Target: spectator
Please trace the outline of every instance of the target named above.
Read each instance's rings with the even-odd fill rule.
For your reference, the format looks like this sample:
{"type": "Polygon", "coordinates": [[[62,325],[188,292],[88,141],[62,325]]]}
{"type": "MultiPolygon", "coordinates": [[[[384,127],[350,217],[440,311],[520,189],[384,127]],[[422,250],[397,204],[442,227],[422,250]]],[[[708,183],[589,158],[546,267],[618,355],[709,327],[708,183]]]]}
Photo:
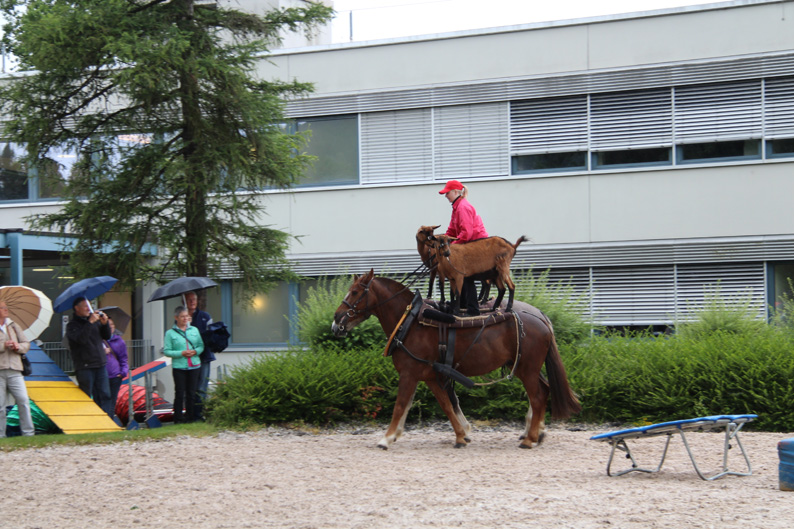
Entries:
{"type": "Polygon", "coordinates": [[[88,300],[84,297],[79,297],[74,300],[73,305],[74,314],[67,325],[66,333],[79,387],[89,396],[112,418],[115,410],[115,403],[111,401],[110,388],[108,374],[106,367],[106,355],[104,349],[104,341],[110,339],[111,333],[106,314],[92,311],[88,300]]]}
{"type": "Polygon", "coordinates": [[[190,316],[188,310],[180,305],[174,312],[175,323],[173,327],[166,332],[164,343],[164,354],[172,358],[172,370],[175,387],[174,408],[174,423],[191,422],[196,421],[195,406],[195,399],[201,362],[200,355],[204,348],[204,344],[197,328],[190,325],[190,316]]]}
{"type": "Polygon", "coordinates": [[[30,405],[22,370],[21,356],[29,351],[30,345],[20,327],[8,317],[9,313],[7,305],[4,301],[0,301],[0,438],[6,437],[6,399],[7,393],[11,393],[17,403],[19,414],[20,426],[23,436],[33,436],[35,431],[31,414],[30,405]]]}
{"type": "MultiPolygon", "coordinates": [[[[209,380],[211,371],[211,362],[216,359],[214,353],[206,346],[200,357],[201,363],[196,394],[196,419],[203,419],[203,403],[207,396],[209,380]]],[[[213,320],[209,313],[198,309],[198,297],[196,292],[189,292],[185,294],[185,300],[189,314],[191,315],[191,324],[198,329],[203,342],[207,344],[207,326],[213,322],[213,320]]]]}
{"type": "Polygon", "coordinates": [[[111,400],[115,409],[122,381],[129,373],[127,345],[121,335],[116,329],[115,324],[112,318],[108,317],[108,323],[110,327],[111,335],[110,339],[105,341],[106,364],[109,380],[111,400]]]}

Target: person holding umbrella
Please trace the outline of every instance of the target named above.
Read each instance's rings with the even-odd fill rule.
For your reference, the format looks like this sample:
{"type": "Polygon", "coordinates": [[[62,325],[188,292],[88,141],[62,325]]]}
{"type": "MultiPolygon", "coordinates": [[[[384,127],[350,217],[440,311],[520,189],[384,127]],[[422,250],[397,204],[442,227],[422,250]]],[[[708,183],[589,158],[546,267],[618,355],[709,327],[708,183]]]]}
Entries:
{"type": "MultiPolygon", "coordinates": [[[[211,362],[216,360],[214,353],[206,346],[200,356],[201,364],[196,396],[196,419],[201,419],[203,415],[203,403],[207,396],[211,366],[211,362]]],[[[207,326],[214,321],[208,312],[203,311],[198,308],[198,297],[196,291],[191,291],[184,294],[186,305],[188,312],[191,316],[191,325],[197,328],[201,334],[202,340],[206,343],[207,326]]]]}
{"type": "Polygon", "coordinates": [[[72,306],[74,313],[67,326],[66,333],[79,387],[83,391],[93,399],[96,404],[112,418],[115,411],[115,403],[111,401],[109,379],[106,367],[106,356],[104,348],[104,341],[112,338],[107,316],[103,313],[92,311],[89,301],[84,297],[78,297],[73,300],[72,306]]]}
{"type": "Polygon", "coordinates": [[[22,370],[21,356],[29,351],[30,345],[19,325],[9,318],[9,310],[5,301],[0,301],[0,438],[6,437],[6,395],[10,392],[13,396],[17,404],[19,412],[20,427],[23,436],[33,436],[35,431],[31,413],[30,405],[22,370]]]}
{"type": "Polygon", "coordinates": [[[164,354],[172,359],[172,372],[175,386],[174,409],[174,423],[192,422],[196,419],[195,410],[195,401],[201,363],[200,356],[204,349],[204,344],[198,329],[190,325],[190,314],[184,306],[178,306],[174,312],[175,325],[166,332],[164,342],[164,354]],[[183,407],[185,412],[183,417],[183,407]]]}

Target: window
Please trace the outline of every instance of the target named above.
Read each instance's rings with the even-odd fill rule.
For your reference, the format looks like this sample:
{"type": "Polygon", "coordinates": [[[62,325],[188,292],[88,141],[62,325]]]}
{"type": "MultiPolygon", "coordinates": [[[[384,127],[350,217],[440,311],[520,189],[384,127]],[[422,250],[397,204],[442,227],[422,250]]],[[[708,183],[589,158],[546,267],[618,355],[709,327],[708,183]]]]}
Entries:
{"type": "Polygon", "coordinates": [[[432,108],[366,113],[361,115],[361,184],[428,181],[432,180],[433,168],[432,108]]]}
{"type": "Polygon", "coordinates": [[[587,153],[583,151],[578,152],[550,153],[545,154],[521,155],[512,157],[512,174],[518,175],[523,174],[529,174],[542,172],[587,170],[587,153]]]}
{"type": "MultiPolygon", "coordinates": [[[[289,290],[287,282],[283,282],[266,294],[257,293],[250,302],[245,302],[236,295],[232,305],[232,325],[229,325],[234,344],[258,344],[265,343],[286,344],[289,340],[289,321],[285,315],[289,314],[289,290]]],[[[233,289],[237,294],[238,284],[233,289]]]]}
{"type": "Polygon", "coordinates": [[[784,139],[767,140],[766,144],[767,151],[766,153],[769,158],[794,156],[794,138],[788,138],[784,139]]]}
{"type": "Polygon", "coordinates": [[[10,143],[4,143],[0,152],[0,201],[15,200],[24,200],[28,199],[27,170],[20,160],[20,156],[24,154],[24,147],[18,144],[10,143]]]}
{"type": "Polygon", "coordinates": [[[354,115],[326,118],[300,119],[296,121],[296,129],[301,132],[310,132],[310,137],[306,146],[306,153],[316,157],[314,165],[308,169],[298,183],[297,187],[325,185],[357,184],[359,180],[358,129],[358,118],[354,115]]]}
{"type": "Polygon", "coordinates": [[[699,143],[680,145],[677,149],[678,161],[683,163],[692,162],[710,161],[714,162],[719,161],[734,161],[744,159],[755,159],[760,158],[760,140],[746,140],[744,141],[730,141],[707,143],[699,143]]]}
{"type": "Polygon", "coordinates": [[[601,168],[630,167],[654,165],[668,165],[672,163],[671,156],[671,148],[657,148],[653,149],[641,149],[610,151],[604,151],[593,153],[593,169],[601,168]]]}
{"type": "Polygon", "coordinates": [[[510,113],[512,169],[512,174],[526,174],[536,172],[581,170],[586,169],[588,141],[588,96],[577,96],[551,99],[520,101],[511,103],[510,113]]]}

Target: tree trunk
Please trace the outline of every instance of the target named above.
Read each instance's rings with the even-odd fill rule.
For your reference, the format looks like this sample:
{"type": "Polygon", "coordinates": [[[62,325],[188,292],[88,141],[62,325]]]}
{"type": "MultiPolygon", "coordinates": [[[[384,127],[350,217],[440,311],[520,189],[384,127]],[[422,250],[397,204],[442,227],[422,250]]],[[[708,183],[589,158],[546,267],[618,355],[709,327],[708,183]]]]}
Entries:
{"type": "MultiPolygon", "coordinates": [[[[199,102],[198,76],[195,71],[195,49],[199,44],[195,38],[194,43],[185,53],[185,65],[180,75],[180,87],[184,125],[182,133],[184,141],[183,157],[186,165],[185,178],[186,193],[185,200],[185,229],[186,275],[206,277],[208,273],[206,203],[206,198],[208,191],[207,176],[198,160],[200,156],[199,147],[201,124],[201,110],[199,102]]],[[[180,20],[180,29],[194,33],[198,31],[193,19],[194,9],[193,0],[180,0],[185,13],[180,20]]]]}

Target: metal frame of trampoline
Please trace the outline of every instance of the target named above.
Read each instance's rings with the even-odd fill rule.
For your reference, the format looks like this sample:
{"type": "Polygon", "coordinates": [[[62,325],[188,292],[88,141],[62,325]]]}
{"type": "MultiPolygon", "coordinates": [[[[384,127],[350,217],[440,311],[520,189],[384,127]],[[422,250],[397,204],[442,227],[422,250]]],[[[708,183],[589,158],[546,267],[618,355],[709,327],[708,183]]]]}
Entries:
{"type": "Polygon", "coordinates": [[[593,436],[589,439],[607,442],[612,446],[607,464],[607,476],[619,476],[631,472],[637,472],[655,473],[660,471],[664,463],[670,442],[674,435],[679,433],[695,470],[700,478],[707,481],[715,480],[726,475],[747,476],[752,475],[752,469],[749,458],[738,435],[744,424],[757,418],[757,415],[716,415],[683,420],[660,423],[647,426],[605,433],[593,436]],[[723,458],[722,469],[714,475],[707,477],[699,468],[685,435],[689,431],[712,431],[714,430],[724,430],[723,458]],[[626,441],[632,439],[660,436],[668,436],[658,466],[654,469],[640,467],[634,457],[626,441]],[[728,452],[731,447],[730,440],[735,440],[741,451],[747,466],[747,472],[736,472],[728,469],[728,452]],[[632,467],[613,474],[611,468],[616,448],[626,452],[626,457],[632,461],[632,467]]]}

